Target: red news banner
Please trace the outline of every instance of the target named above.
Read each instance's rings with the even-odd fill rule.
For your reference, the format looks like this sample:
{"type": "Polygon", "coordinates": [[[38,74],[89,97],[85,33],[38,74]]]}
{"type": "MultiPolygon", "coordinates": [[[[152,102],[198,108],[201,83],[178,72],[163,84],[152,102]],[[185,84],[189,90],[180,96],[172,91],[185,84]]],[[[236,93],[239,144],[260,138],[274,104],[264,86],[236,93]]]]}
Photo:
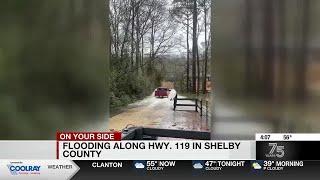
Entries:
{"type": "Polygon", "coordinates": [[[57,131],[56,136],[57,141],[120,141],[121,139],[121,132],[58,132],[57,131]]]}
{"type": "Polygon", "coordinates": [[[56,158],[59,159],[59,142],[62,141],[105,141],[120,141],[121,139],[121,132],[57,132],[56,135],[57,144],[56,145],[56,158]]]}

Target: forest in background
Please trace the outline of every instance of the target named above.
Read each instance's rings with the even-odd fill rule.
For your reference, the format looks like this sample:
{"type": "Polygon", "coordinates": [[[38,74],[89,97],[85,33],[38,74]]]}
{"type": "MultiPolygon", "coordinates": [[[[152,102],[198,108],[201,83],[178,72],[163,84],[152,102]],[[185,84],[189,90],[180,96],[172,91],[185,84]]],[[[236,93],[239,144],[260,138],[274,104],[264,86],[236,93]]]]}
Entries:
{"type": "Polygon", "coordinates": [[[128,104],[151,94],[153,90],[161,84],[161,81],[171,81],[175,82],[175,88],[182,92],[188,92],[196,94],[207,92],[200,87],[206,87],[206,78],[208,74],[211,34],[210,36],[211,0],[170,0],[166,1],[160,0],[122,0],[124,1],[110,0],[110,18],[111,40],[111,59],[110,64],[111,70],[110,105],[112,110],[128,104]],[[198,92],[197,87],[201,88],[198,92]]]}

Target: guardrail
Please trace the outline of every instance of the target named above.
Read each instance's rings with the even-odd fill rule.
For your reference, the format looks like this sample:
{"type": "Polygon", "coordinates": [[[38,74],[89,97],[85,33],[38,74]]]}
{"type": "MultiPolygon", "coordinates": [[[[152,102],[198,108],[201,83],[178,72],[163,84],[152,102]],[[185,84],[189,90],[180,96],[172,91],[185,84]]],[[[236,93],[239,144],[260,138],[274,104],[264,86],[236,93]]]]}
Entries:
{"type": "Polygon", "coordinates": [[[167,129],[150,128],[138,127],[129,127],[131,128],[126,128],[122,130],[122,140],[156,140],[158,136],[159,137],[165,137],[176,138],[189,139],[206,140],[210,140],[211,136],[210,132],[206,131],[195,131],[187,130],[167,129]]]}
{"type": "Polygon", "coordinates": [[[176,107],[179,106],[193,106],[195,107],[195,111],[198,112],[198,99],[194,98],[178,98],[178,96],[177,94],[174,98],[174,110],[176,110],[176,107]],[[178,100],[183,101],[187,100],[194,101],[195,101],[195,104],[178,104],[177,102],[178,100]]]}
{"type": "Polygon", "coordinates": [[[177,94],[174,98],[174,106],[173,110],[176,110],[176,107],[179,106],[193,106],[195,107],[195,111],[198,112],[200,111],[200,116],[203,116],[204,107],[205,109],[205,113],[207,120],[208,118],[208,113],[209,115],[208,106],[208,100],[203,101],[201,98],[200,100],[196,98],[178,98],[178,96],[177,94]],[[194,104],[180,104],[179,105],[178,100],[180,101],[191,100],[189,101],[194,101],[194,104]],[[205,103],[203,106],[204,101],[205,103]]]}

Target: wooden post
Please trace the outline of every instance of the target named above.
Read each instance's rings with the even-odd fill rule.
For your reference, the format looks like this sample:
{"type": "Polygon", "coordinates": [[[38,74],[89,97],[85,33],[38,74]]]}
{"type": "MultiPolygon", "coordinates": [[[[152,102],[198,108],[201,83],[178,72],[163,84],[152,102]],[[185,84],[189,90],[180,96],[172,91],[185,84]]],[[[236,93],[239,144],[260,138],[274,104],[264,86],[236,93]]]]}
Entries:
{"type": "Polygon", "coordinates": [[[200,115],[201,117],[203,113],[202,110],[203,112],[203,107],[202,100],[200,100],[200,115]]]}
{"type": "Polygon", "coordinates": [[[177,93],[174,98],[174,110],[175,112],[177,101],[177,93]]]}
{"type": "Polygon", "coordinates": [[[208,101],[206,99],[206,106],[205,104],[206,110],[206,119],[208,119],[208,101]]]}
{"type": "Polygon", "coordinates": [[[196,100],[195,107],[195,111],[198,112],[198,99],[194,99],[196,100]]]}

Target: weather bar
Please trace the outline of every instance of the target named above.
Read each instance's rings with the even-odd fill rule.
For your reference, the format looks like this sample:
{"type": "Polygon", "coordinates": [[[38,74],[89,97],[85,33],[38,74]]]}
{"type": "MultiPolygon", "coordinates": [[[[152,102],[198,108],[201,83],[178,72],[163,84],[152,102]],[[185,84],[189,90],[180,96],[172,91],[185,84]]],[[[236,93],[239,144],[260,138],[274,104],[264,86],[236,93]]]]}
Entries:
{"type": "Polygon", "coordinates": [[[255,136],[255,140],[258,141],[320,141],[320,133],[257,133],[255,136]]]}

